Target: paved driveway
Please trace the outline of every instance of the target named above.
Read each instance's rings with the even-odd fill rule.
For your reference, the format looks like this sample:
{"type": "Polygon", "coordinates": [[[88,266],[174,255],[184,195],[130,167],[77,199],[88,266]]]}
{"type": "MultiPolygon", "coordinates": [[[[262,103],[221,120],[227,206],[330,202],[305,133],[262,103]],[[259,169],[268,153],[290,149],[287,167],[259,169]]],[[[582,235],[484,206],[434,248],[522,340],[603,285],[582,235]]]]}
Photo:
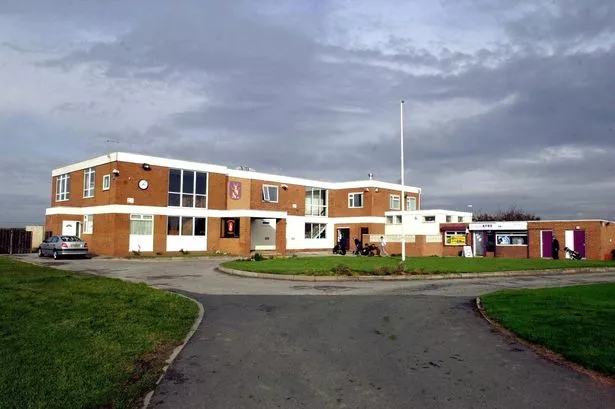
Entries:
{"type": "Polygon", "coordinates": [[[557,286],[592,282],[615,281],[615,274],[606,273],[556,277],[396,282],[302,283],[232,277],[214,272],[216,261],[140,262],[93,259],[55,262],[46,259],[41,262],[62,268],[139,281],[189,294],[205,305],[206,316],[200,328],[169,371],[150,402],[152,408],[614,408],[615,389],[545,360],[498,333],[476,315],[471,303],[476,295],[501,288],[557,286]]]}

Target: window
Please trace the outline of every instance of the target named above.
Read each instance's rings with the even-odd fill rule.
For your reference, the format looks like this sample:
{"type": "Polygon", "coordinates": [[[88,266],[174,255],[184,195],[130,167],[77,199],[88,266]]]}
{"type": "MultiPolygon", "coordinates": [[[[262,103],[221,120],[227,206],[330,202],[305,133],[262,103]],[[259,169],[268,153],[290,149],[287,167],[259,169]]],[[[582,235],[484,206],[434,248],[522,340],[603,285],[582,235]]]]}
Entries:
{"type": "Polygon", "coordinates": [[[445,234],[445,245],[466,245],[466,236],[465,232],[457,231],[446,231],[445,234]]]}
{"type": "Polygon", "coordinates": [[[390,209],[395,210],[400,210],[401,201],[400,200],[400,196],[398,195],[390,195],[390,209]]]}
{"type": "Polygon", "coordinates": [[[70,175],[64,174],[56,177],[56,201],[64,201],[69,200],[70,196],[70,175]]]}
{"type": "Polygon", "coordinates": [[[396,215],[395,218],[395,224],[401,224],[402,222],[402,216],[400,215],[396,215]]]}
{"type": "Polygon", "coordinates": [[[458,220],[459,223],[463,222],[463,217],[462,216],[458,216],[457,220],[458,220]]]}
{"type": "Polygon", "coordinates": [[[322,223],[305,223],[305,239],[326,239],[326,229],[327,225],[322,223]]]}
{"type": "Polygon", "coordinates": [[[93,215],[84,215],[83,224],[83,234],[93,234],[93,215]]]}
{"type": "Polygon", "coordinates": [[[363,193],[351,193],[349,194],[348,195],[348,207],[351,208],[362,208],[363,206],[363,193]]]}
{"type": "Polygon", "coordinates": [[[174,236],[206,236],[206,218],[192,217],[169,216],[167,226],[167,235],[174,236]]]}
{"type": "Polygon", "coordinates": [[[446,223],[451,223],[452,221],[452,216],[448,215],[446,217],[446,223]]]}
{"type": "Polygon", "coordinates": [[[528,243],[528,237],[527,232],[502,232],[496,234],[496,242],[498,246],[526,246],[528,243]]]}
{"type": "Polygon", "coordinates": [[[263,199],[265,202],[278,203],[278,188],[277,186],[269,185],[263,185],[262,190],[263,195],[263,199]]]}
{"type": "Polygon", "coordinates": [[[207,202],[206,191],[207,193],[207,173],[176,169],[169,169],[169,193],[168,206],[177,207],[206,208],[207,202]]]}
{"type": "Polygon", "coordinates": [[[110,188],[111,180],[111,176],[108,174],[103,176],[103,188],[102,186],[103,191],[109,190],[110,188]]]}
{"type": "Polygon", "coordinates": [[[153,235],[153,215],[148,215],[132,214],[130,217],[130,235],[153,235]]]}
{"type": "Polygon", "coordinates": [[[436,218],[435,216],[424,216],[423,218],[423,222],[426,223],[433,223],[435,222],[436,218]]]}
{"type": "Polygon", "coordinates": [[[240,218],[222,218],[221,229],[221,238],[240,238],[240,218]]]}
{"type": "Polygon", "coordinates": [[[95,169],[93,168],[89,168],[85,170],[84,171],[84,192],[83,197],[86,198],[90,198],[94,197],[95,177],[95,169]]]}
{"type": "Polygon", "coordinates": [[[414,197],[409,196],[408,198],[407,196],[407,209],[405,210],[417,210],[417,199],[414,197]]]}
{"type": "Polygon", "coordinates": [[[327,216],[327,189],[322,189],[310,187],[305,187],[305,215],[314,216],[327,216]]]}
{"type": "Polygon", "coordinates": [[[393,224],[393,216],[386,216],[386,224],[393,224]]]}

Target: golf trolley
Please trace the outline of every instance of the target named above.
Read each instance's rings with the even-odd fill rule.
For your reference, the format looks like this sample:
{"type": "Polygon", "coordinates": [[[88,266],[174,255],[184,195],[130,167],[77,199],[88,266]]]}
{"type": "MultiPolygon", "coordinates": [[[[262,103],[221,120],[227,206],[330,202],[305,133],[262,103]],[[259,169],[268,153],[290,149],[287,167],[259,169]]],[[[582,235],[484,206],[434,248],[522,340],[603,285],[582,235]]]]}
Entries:
{"type": "Polygon", "coordinates": [[[565,247],[564,250],[570,257],[571,258],[575,260],[580,260],[582,259],[581,254],[567,247],[565,247]]]}

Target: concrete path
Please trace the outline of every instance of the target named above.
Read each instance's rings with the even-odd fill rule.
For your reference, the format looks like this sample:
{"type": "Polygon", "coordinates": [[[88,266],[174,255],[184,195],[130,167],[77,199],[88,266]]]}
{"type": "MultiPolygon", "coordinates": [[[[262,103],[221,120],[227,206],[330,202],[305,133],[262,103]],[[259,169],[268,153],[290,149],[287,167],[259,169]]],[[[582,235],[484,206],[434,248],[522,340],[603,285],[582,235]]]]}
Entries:
{"type": "Polygon", "coordinates": [[[52,261],[45,259],[42,263],[62,268],[145,282],[155,286],[180,291],[197,299],[205,305],[206,315],[202,325],[175,362],[151,400],[151,408],[611,408],[615,407],[615,389],[545,360],[494,330],[477,315],[472,306],[474,296],[502,288],[529,288],[615,281],[615,273],[588,274],[557,277],[527,277],[427,282],[359,282],[323,284],[250,279],[227,276],[213,271],[217,261],[142,262],[99,260],[52,261]]]}

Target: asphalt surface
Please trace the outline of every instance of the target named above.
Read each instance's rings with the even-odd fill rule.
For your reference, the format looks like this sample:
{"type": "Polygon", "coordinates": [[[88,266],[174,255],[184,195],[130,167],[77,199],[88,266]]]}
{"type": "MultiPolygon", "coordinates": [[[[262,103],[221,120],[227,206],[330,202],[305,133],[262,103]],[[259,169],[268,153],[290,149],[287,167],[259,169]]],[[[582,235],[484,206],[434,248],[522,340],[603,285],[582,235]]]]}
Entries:
{"type": "Polygon", "coordinates": [[[461,280],[392,282],[303,283],[233,277],[214,272],[216,261],[141,262],[92,259],[56,262],[44,259],[41,263],[67,269],[144,282],[184,293],[200,301],[205,306],[205,320],[169,370],[151,400],[150,408],[615,408],[615,388],[544,359],[493,329],[477,315],[472,304],[475,296],[501,288],[529,288],[598,282],[615,281],[615,273],[601,273],[554,277],[531,277],[461,280]]]}

